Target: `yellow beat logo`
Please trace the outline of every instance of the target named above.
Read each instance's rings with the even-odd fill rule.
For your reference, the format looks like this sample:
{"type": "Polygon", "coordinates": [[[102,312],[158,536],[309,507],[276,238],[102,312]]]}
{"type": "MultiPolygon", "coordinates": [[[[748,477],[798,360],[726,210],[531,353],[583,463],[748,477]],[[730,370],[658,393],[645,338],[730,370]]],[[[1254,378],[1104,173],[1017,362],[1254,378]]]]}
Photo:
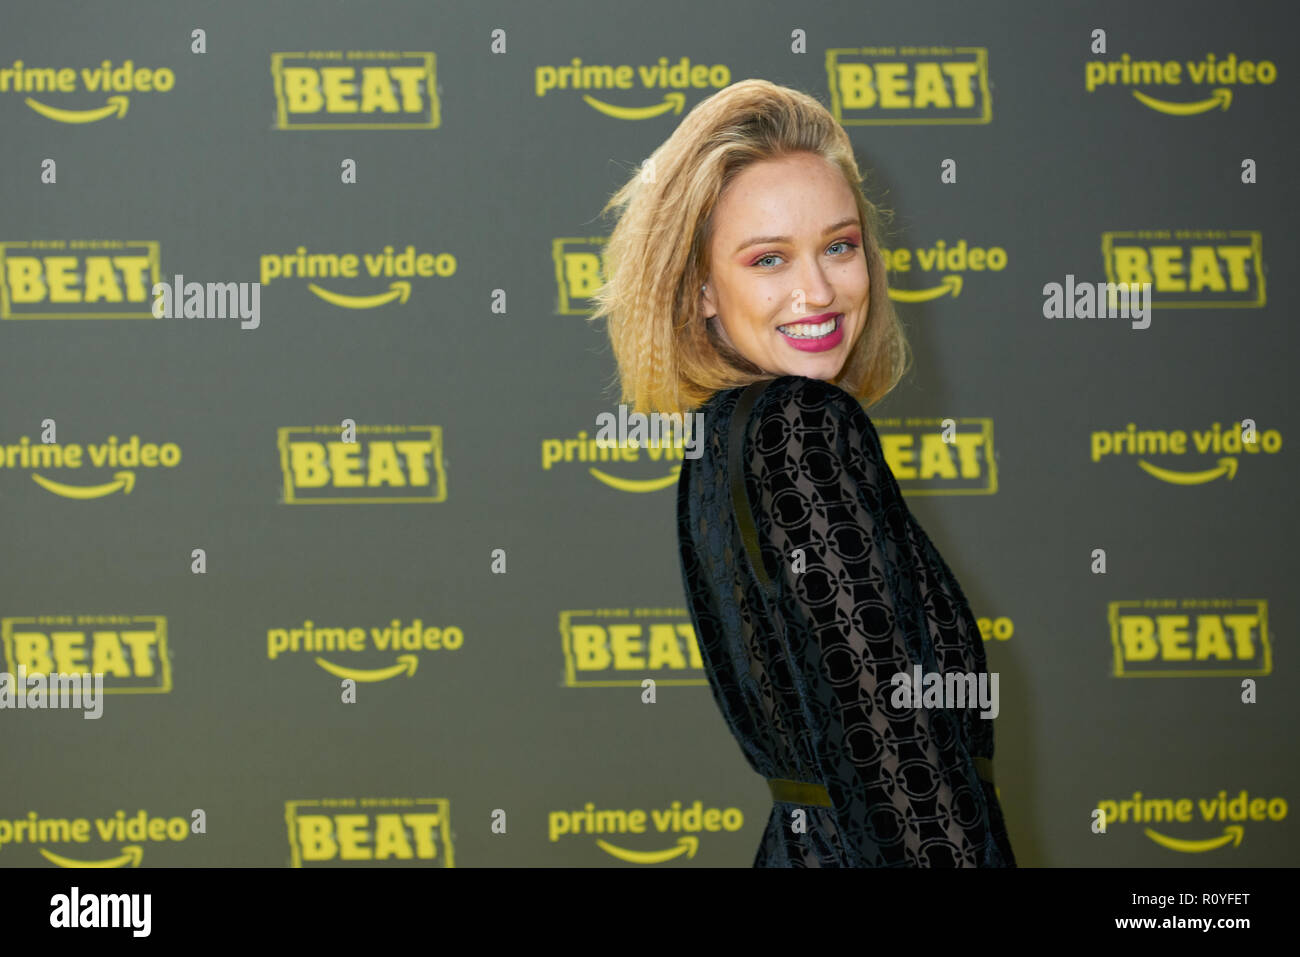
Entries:
{"type": "Polygon", "coordinates": [[[320,130],[329,129],[384,130],[432,129],[440,126],[440,108],[435,70],[435,53],[426,52],[350,51],[274,52],[270,58],[277,112],[277,130],[320,130]]]}
{"type": "Polygon", "coordinates": [[[429,866],[454,867],[450,825],[450,801],[444,798],[339,798],[285,801],[291,867],[378,863],[420,863],[429,866]]]}
{"type": "Polygon", "coordinates": [[[921,125],[990,124],[992,116],[987,47],[883,46],[830,49],[825,53],[833,116],[843,125],[921,125]]]}

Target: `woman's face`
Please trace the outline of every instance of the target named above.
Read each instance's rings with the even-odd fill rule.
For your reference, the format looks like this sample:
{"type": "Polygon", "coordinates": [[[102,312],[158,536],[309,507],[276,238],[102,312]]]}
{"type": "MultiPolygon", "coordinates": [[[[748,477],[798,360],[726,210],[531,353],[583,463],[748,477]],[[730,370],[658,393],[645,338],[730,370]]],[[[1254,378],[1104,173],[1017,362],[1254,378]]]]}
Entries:
{"type": "Polygon", "coordinates": [[[815,154],[800,153],[750,165],[727,187],[715,208],[710,275],[703,293],[703,314],[730,346],[763,370],[778,375],[797,375],[830,381],[836,379],[865,325],[869,301],[869,279],[861,225],[852,190],[838,169],[815,154]]]}

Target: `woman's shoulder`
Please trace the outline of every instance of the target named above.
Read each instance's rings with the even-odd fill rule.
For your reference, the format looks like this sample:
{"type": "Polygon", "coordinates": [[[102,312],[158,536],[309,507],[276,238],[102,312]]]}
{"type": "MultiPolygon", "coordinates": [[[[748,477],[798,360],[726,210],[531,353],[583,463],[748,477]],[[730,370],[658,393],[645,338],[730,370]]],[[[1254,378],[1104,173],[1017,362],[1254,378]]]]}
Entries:
{"type": "Polygon", "coordinates": [[[859,406],[858,402],[844,389],[826,380],[797,375],[785,375],[769,380],[768,386],[763,390],[764,397],[769,401],[777,400],[783,403],[800,404],[810,408],[819,408],[831,405],[842,407],[849,406],[859,406]]]}
{"type": "MultiPolygon", "coordinates": [[[[762,392],[755,406],[770,406],[774,404],[784,407],[802,407],[813,409],[832,407],[834,411],[861,409],[861,404],[843,389],[825,380],[796,375],[788,374],[754,383],[762,386],[762,392]]],[[[717,391],[701,405],[699,411],[733,409],[749,387],[741,386],[717,391]]]]}
{"type": "MultiPolygon", "coordinates": [[[[833,446],[843,437],[853,444],[861,443],[863,434],[873,434],[874,429],[861,403],[849,393],[828,381],[797,375],[785,375],[761,381],[761,390],[744,415],[747,444],[752,444],[759,434],[789,436],[811,430],[826,433],[826,438],[833,446]]],[[[716,392],[701,408],[706,428],[716,433],[731,433],[740,426],[735,413],[748,385],[716,392]]]]}
{"type": "Polygon", "coordinates": [[[827,428],[835,431],[871,428],[869,419],[860,402],[845,390],[828,381],[797,375],[784,375],[769,381],[756,402],[750,416],[750,425],[760,427],[774,419],[784,420],[790,427],[809,428],[827,428]]]}

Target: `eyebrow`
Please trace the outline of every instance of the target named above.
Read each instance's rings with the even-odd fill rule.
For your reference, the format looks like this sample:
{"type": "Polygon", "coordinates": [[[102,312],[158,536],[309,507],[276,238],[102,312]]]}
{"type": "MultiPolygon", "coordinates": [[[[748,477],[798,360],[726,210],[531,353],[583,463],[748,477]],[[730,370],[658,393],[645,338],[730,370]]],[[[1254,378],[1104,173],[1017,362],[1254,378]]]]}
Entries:
{"type": "MultiPolygon", "coordinates": [[[[756,236],[744,241],[735,249],[736,253],[753,245],[769,243],[789,243],[793,241],[791,237],[785,236],[756,236]]],[[[824,235],[849,226],[860,226],[859,218],[855,216],[843,219],[827,227],[824,231],[824,235]]]]}

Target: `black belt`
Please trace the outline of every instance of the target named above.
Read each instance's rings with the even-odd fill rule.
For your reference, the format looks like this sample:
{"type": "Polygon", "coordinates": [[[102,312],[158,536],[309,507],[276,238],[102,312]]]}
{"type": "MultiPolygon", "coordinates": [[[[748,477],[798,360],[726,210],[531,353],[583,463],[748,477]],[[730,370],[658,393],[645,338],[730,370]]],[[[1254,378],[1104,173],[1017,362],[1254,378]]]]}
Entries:
{"type": "MultiPolygon", "coordinates": [[[[819,784],[780,778],[768,778],[767,780],[772,797],[775,802],[831,807],[832,803],[828,792],[824,786],[819,784]]],[[[990,785],[994,784],[992,760],[981,757],[974,757],[973,762],[978,776],[990,785]]]]}

